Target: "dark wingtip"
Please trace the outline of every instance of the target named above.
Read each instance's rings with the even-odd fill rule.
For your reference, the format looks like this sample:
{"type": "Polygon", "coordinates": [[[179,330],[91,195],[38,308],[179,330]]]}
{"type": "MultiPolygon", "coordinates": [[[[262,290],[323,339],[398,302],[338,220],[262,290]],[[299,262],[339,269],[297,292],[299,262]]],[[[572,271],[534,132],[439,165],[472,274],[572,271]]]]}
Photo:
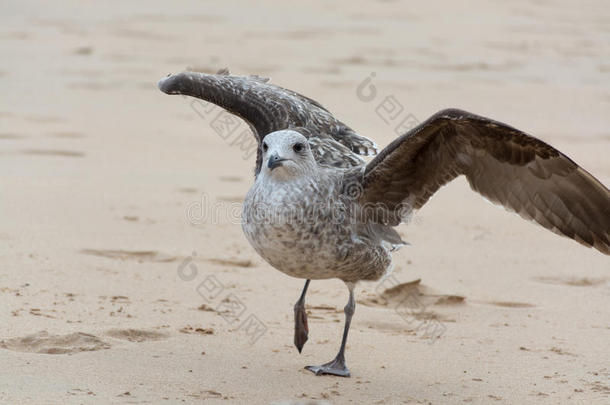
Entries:
{"type": "Polygon", "coordinates": [[[212,74],[190,71],[186,71],[175,74],[170,74],[158,81],[158,88],[163,92],[167,94],[186,94],[190,95],[188,91],[193,91],[192,85],[191,83],[201,80],[202,77],[209,76],[231,76],[227,67],[219,70],[216,74],[212,74]]]}
{"type": "Polygon", "coordinates": [[[179,94],[178,84],[180,82],[179,78],[184,74],[182,73],[175,75],[169,74],[165,77],[158,81],[158,89],[167,94],[179,94]]]}

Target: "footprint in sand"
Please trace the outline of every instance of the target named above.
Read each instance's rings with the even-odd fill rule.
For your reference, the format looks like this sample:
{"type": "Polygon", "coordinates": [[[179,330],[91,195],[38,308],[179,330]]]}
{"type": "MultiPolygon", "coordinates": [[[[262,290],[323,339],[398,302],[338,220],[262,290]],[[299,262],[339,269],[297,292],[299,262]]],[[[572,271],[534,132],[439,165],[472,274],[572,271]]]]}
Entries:
{"type": "Polygon", "coordinates": [[[134,329],[111,329],[106,332],[106,335],[117,339],[130,341],[131,342],[136,342],[153,341],[165,339],[169,337],[169,335],[161,332],[144,330],[134,329]]]}
{"type": "MultiPolygon", "coordinates": [[[[405,305],[414,309],[417,315],[415,319],[441,319],[436,312],[424,310],[431,306],[443,306],[448,307],[465,304],[465,297],[457,295],[451,295],[439,294],[432,289],[426,286],[421,284],[421,280],[418,279],[410,282],[400,284],[391,288],[387,289],[380,294],[372,294],[358,302],[364,305],[371,306],[397,308],[405,305]]],[[[530,303],[501,301],[491,301],[483,303],[501,307],[514,308],[532,308],[536,306],[530,303]]]]}
{"type": "MultiPolygon", "coordinates": [[[[452,318],[430,309],[432,307],[449,307],[464,304],[465,297],[456,295],[451,295],[439,294],[432,289],[421,284],[421,280],[418,279],[410,282],[403,283],[387,289],[379,293],[371,293],[366,297],[358,301],[359,304],[372,307],[383,307],[393,309],[398,312],[401,316],[411,318],[421,322],[431,321],[431,320],[443,322],[456,322],[452,318]]],[[[404,324],[395,324],[389,330],[400,330],[404,329],[404,324]]],[[[371,325],[375,326],[373,321],[371,325]]]]}
{"type": "Polygon", "coordinates": [[[411,303],[419,307],[438,306],[449,306],[460,305],[465,302],[465,297],[457,295],[452,295],[440,294],[428,287],[421,284],[421,278],[410,282],[403,283],[387,289],[378,294],[372,293],[368,296],[358,301],[358,303],[368,306],[377,307],[386,307],[395,308],[402,305],[411,303]]]}
{"type": "Polygon", "coordinates": [[[45,331],[40,332],[22,337],[4,340],[0,341],[0,348],[22,352],[27,352],[45,354],[66,354],[105,349],[109,349],[111,346],[97,337],[90,334],[79,332],[63,335],[51,335],[45,331]]]}

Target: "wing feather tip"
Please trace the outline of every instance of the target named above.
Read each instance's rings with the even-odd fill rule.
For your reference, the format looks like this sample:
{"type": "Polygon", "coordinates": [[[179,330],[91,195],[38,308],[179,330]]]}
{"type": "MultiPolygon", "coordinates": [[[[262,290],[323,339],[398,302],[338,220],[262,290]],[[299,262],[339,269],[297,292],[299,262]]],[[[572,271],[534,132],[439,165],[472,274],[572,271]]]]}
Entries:
{"type": "Polygon", "coordinates": [[[157,84],[157,86],[162,92],[167,93],[167,83],[170,78],[173,75],[169,74],[159,80],[157,84]]]}
{"type": "Polygon", "coordinates": [[[159,90],[167,94],[180,94],[180,85],[182,81],[186,76],[184,72],[183,73],[173,74],[169,74],[165,77],[159,80],[157,84],[159,90]]]}
{"type": "Polygon", "coordinates": [[[592,245],[593,248],[597,250],[603,254],[610,256],[610,241],[606,236],[606,240],[595,238],[596,239],[592,245]]]}

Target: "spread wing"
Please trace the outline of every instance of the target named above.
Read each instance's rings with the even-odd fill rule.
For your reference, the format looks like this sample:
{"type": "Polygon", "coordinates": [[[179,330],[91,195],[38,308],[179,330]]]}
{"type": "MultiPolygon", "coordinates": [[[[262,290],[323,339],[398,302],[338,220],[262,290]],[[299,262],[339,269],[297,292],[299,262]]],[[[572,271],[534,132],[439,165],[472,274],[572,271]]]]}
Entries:
{"type": "MultiPolygon", "coordinates": [[[[292,128],[300,128],[300,132],[307,136],[315,157],[320,164],[338,167],[349,167],[365,164],[360,155],[375,155],[377,146],[370,140],[358,134],[337,119],[319,103],[295,92],[269,83],[267,79],[256,76],[242,76],[232,75],[226,70],[222,70],[215,74],[206,74],[195,72],[185,72],[168,76],[159,82],[159,89],[168,94],[180,94],[195,97],[217,105],[245,120],[250,126],[260,145],[265,135],[275,131],[292,128]]],[[[261,165],[261,151],[258,149],[255,173],[259,173],[261,165]]]]}
{"type": "MultiPolygon", "coordinates": [[[[587,246],[591,246],[606,254],[610,254],[610,191],[594,177],[552,146],[507,125],[460,110],[448,109],[440,112],[393,142],[367,165],[363,176],[361,202],[381,204],[391,212],[402,204],[417,210],[443,185],[461,175],[465,175],[471,187],[486,198],[556,233],[573,239],[587,246]]],[[[397,224],[401,219],[395,214],[390,221],[397,224]]]]}

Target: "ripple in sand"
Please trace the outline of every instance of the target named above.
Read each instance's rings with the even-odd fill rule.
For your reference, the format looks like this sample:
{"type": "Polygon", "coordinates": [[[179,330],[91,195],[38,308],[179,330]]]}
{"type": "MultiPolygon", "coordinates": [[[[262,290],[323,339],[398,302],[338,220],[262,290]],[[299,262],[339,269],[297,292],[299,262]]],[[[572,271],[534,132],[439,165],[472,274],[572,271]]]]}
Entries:
{"type": "Polygon", "coordinates": [[[340,310],[335,307],[330,305],[326,305],[322,304],[322,305],[309,306],[306,308],[313,310],[321,310],[334,312],[341,313],[344,311],[342,310],[340,310]]]}
{"type": "Polygon", "coordinates": [[[359,55],[356,55],[344,58],[339,58],[331,60],[332,65],[369,65],[371,64],[368,60],[363,57],[359,55]]]}
{"type": "Polygon", "coordinates": [[[242,260],[222,259],[212,258],[210,259],[206,259],[206,261],[223,266],[238,267],[253,267],[254,265],[252,261],[250,260],[242,260]]]}
{"type": "Polygon", "coordinates": [[[320,83],[325,87],[332,88],[352,88],[356,87],[356,83],[351,81],[324,81],[320,83]]]}
{"type": "Polygon", "coordinates": [[[89,46],[81,46],[83,47],[79,47],[74,50],[73,53],[77,55],[84,55],[82,56],[91,55],[93,52],[93,47],[89,46]]]}
{"type": "Polygon", "coordinates": [[[126,340],[132,342],[136,342],[153,341],[160,340],[168,338],[167,334],[155,331],[151,331],[134,329],[112,329],[107,331],[106,335],[117,339],[126,340]]]}
{"type": "Polygon", "coordinates": [[[198,190],[196,188],[188,187],[183,187],[176,190],[180,192],[182,193],[191,194],[197,193],[198,190]]]}
{"type": "Polygon", "coordinates": [[[178,330],[180,333],[189,334],[211,335],[213,335],[215,332],[213,328],[194,327],[189,325],[188,325],[178,330]]]}
{"type": "Polygon", "coordinates": [[[220,398],[228,399],[228,397],[223,397],[223,394],[214,390],[203,390],[196,393],[188,394],[188,396],[199,399],[222,399],[220,398]]]}
{"type": "Polygon", "coordinates": [[[467,72],[472,71],[504,71],[513,70],[522,66],[523,64],[512,61],[496,64],[480,61],[473,61],[475,62],[448,64],[437,64],[427,65],[426,68],[434,70],[445,71],[467,72]]]}
{"type": "Polygon", "coordinates": [[[308,74],[333,74],[333,75],[342,73],[340,68],[336,66],[321,67],[317,67],[311,66],[313,67],[305,67],[301,69],[302,72],[308,74]]]}
{"type": "Polygon", "coordinates": [[[0,139],[20,139],[25,138],[25,136],[13,133],[0,133],[0,139]]]}
{"type": "Polygon", "coordinates": [[[124,260],[136,260],[140,262],[171,262],[177,260],[177,257],[167,255],[154,251],[139,251],[117,250],[93,249],[82,249],[80,253],[113,259],[124,260]]]}
{"type": "Polygon", "coordinates": [[[315,29],[301,29],[285,30],[281,32],[281,34],[275,31],[244,31],[243,36],[247,38],[251,38],[275,40],[304,40],[327,39],[335,34],[333,31],[317,28],[315,29]]]}
{"type": "Polygon", "coordinates": [[[27,115],[26,117],[25,115],[25,120],[29,122],[44,123],[51,123],[62,122],[66,120],[60,117],[43,115],[27,115]]]}
{"type": "Polygon", "coordinates": [[[112,346],[93,335],[79,332],[63,335],[50,335],[47,331],[42,331],[37,333],[18,338],[9,339],[0,341],[0,347],[5,349],[22,352],[27,352],[45,354],[65,354],[99,350],[104,349],[108,349],[112,346]]]}
{"type": "Polygon", "coordinates": [[[111,90],[121,88],[123,85],[123,83],[118,81],[110,82],[81,81],[77,82],[68,83],[67,87],[71,89],[97,90],[111,90]]]}
{"type": "Polygon", "coordinates": [[[218,178],[220,179],[218,180],[225,182],[239,182],[243,180],[243,178],[242,177],[234,176],[222,176],[218,178]]]}
{"type": "Polygon", "coordinates": [[[518,302],[496,301],[495,301],[491,302],[488,303],[495,306],[496,306],[512,308],[532,308],[536,306],[528,303],[518,302]]]}
{"type": "Polygon", "coordinates": [[[112,32],[114,35],[122,38],[126,38],[139,40],[162,41],[169,41],[177,37],[171,35],[165,34],[160,34],[154,31],[150,30],[151,31],[137,29],[126,27],[122,27],[116,29],[112,32]]]}
{"type": "Polygon", "coordinates": [[[58,150],[34,149],[29,149],[21,151],[21,153],[29,155],[55,156],[64,157],[84,157],[86,153],[78,151],[58,150]]]}
{"type": "Polygon", "coordinates": [[[577,356],[576,354],[569,352],[563,349],[556,346],[553,346],[549,351],[559,355],[576,356],[577,356]]]}
{"type": "Polygon", "coordinates": [[[465,297],[456,295],[444,295],[437,299],[434,305],[445,305],[450,306],[464,303],[465,299],[465,297]]]}
{"type": "Polygon", "coordinates": [[[85,137],[85,135],[81,133],[77,132],[63,131],[59,131],[61,132],[55,132],[47,134],[50,136],[61,138],[80,138],[85,137]]]}
{"type": "Polygon", "coordinates": [[[547,284],[562,285],[582,287],[602,285],[608,280],[602,278],[594,279],[596,278],[591,278],[557,277],[535,277],[534,280],[543,283],[547,284]]]}
{"type": "Polygon", "coordinates": [[[20,31],[14,31],[12,32],[8,32],[0,34],[0,39],[7,39],[12,40],[10,39],[22,40],[26,40],[30,38],[31,37],[29,33],[20,31]]]}
{"type": "Polygon", "coordinates": [[[240,203],[242,202],[244,198],[241,196],[221,196],[217,198],[217,201],[227,202],[234,203],[240,203]]]}

